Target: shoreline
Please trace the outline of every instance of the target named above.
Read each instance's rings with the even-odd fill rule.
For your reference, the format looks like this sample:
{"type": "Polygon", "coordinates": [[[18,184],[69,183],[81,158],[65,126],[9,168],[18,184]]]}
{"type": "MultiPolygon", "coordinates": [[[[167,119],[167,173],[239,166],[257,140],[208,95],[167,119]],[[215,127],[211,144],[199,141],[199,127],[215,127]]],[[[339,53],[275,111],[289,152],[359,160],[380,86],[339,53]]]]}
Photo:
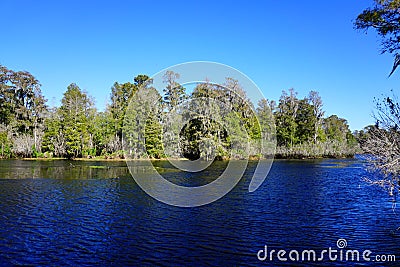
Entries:
{"type": "MultiPolygon", "coordinates": [[[[1,160],[12,160],[35,161],[55,161],[59,160],[74,161],[80,161],[91,162],[89,161],[98,162],[115,162],[136,161],[143,161],[147,160],[154,161],[167,161],[169,158],[153,159],[124,159],[118,158],[114,159],[96,158],[76,158],[72,159],[64,158],[10,158],[8,159],[0,159],[1,160]]],[[[280,155],[276,156],[272,158],[274,160],[311,160],[334,159],[349,159],[354,158],[356,154],[355,155],[331,156],[304,156],[284,157],[280,155]]],[[[247,160],[252,161],[271,159],[271,158],[265,158],[251,157],[247,160]]],[[[215,160],[218,161],[242,160],[246,159],[223,159],[221,160],[215,160]]],[[[186,161],[189,159],[181,158],[176,160],[186,161]]]]}

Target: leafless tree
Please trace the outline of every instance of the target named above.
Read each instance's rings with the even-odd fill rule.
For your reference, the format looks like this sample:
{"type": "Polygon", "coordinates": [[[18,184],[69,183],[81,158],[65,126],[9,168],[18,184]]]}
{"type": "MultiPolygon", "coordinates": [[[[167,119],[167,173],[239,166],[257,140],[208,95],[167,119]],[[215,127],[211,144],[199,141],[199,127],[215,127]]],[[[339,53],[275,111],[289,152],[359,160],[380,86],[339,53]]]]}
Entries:
{"type": "Polygon", "coordinates": [[[313,140],[314,138],[314,143],[317,143],[317,139],[319,128],[321,127],[324,114],[324,112],[322,108],[323,104],[322,100],[318,92],[314,91],[310,91],[309,96],[308,94],[308,99],[313,107],[314,116],[316,117],[315,124],[314,123],[315,130],[313,140]]]}
{"type": "Polygon", "coordinates": [[[58,136],[57,134],[53,139],[52,137],[52,141],[54,148],[54,154],[59,157],[65,154],[66,152],[66,140],[61,131],[58,136]]]}
{"type": "Polygon", "coordinates": [[[26,157],[28,157],[32,155],[34,144],[35,146],[35,141],[34,137],[28,134],[22,134],[14,138],[13,143],[13,153],[19,156],[26,157]]]}
{"type": "Polygon", "coordinates": [[[382,174],[376,180],[366,179],[371,183],[380,185],[388,190],[390,194],[394,196],[399,192],[400,172],[400,107],[399,102],[396,96],[392,97],[385,97],[383,100],[377,101],[377,111],[374,116],[376,120],[376,127],[374,127],[368,131],[368,138],[362,145],[363,150],[370,155],[368,158],[371,169],[382,174]]]}
{"type": "Polygon", "coordinates": [[[121,141],[117,136],[114,136],[106,145],[107,152],[111,153],[115,151],[122,150],[122,146],[121,141]]]}

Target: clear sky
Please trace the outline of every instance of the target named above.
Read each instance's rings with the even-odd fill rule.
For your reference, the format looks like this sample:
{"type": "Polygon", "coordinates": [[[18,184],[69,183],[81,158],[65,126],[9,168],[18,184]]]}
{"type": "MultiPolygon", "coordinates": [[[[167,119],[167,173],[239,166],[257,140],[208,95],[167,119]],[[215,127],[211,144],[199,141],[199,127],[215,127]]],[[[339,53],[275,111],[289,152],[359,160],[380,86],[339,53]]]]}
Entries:
{"type": "Polygon", "coordinates": [[[58,105],[68,84],[75,82],[96,99],[96,107],[104,109],[113,83],[132,81],[137,74],[146,74],[150,76],[169,66],[189,61],[213,61],[229,65],[245,73],[260,87],[266,98],[278,100],[283,89],[294,88],[302,98],[311,90],[318,90],[324,102],[325,115],[336,114],[347,119],[352,130],[360,129],[373,122],[371,115],[374,107],[373,98],[390,93],[390,88],[399,93],[399,71],[387,79],[392,65],[392,56],[379,54],[379,39],[373,31],[366,34],[353,29],[354,18],[365,8],[371,5],[373,1],[348,0],[320,1],[307,0],[265,1],[128,1],[77,1],[73,0],[43,1],[1,0],[0,63],[13,70],[28,70],[42,83],[42,90],[50,105],[58,105]]]}

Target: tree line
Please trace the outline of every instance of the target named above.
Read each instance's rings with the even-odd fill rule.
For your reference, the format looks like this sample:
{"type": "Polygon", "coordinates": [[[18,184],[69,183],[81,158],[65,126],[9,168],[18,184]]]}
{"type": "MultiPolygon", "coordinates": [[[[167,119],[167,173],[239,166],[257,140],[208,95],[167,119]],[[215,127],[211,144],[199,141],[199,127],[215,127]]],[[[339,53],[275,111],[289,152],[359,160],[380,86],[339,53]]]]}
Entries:
{"type": "MultiPolygon", "coordinates": [[[[278,101],[263,99],[259,101],[255,107],[238,81],[228,77],[223,85],[204,83],[198,83],[190,94],[179,82],[179,74],[168,70],[163,77],[165,85],[162,96],[152,85],[152,80],[146,75],[137,75],[132,82],[121,83],[115,82],[111,88],[109,103],[104,111],[97,111],[94,105],[94,99],[77,85],[73,83],[66,88],[59,107],[49,107],[41,91],[39,81],[28,72],[11,70],[0,65],[0,158],[22,157],[105,158],[124,158],[127,154],[134,158],[140,158],[146,156],[137,149],[137,141],[142,131],[145,149],[150,158],[165,158],[172,151],[165,153],[162,141],[163,129],[162,114],[170,112],[187,100],[198,98],[213,98],[228,104],[235,116],[228,115],[224,118],[233,128],[244,127],[247,134],[230,136],[221,124],[215,120],[206,117],[190,120],[179,133],[179,154],[189,159],[198,159],[205,148],[204,141],[211,142],[216,151],[216,158],[228,158],[230,150],[233,146],[257,139],[263,134],[273,134],[272,127],[276,130],[274,137],[277,143],[276,155],[283,158],[312,157],[335,157],[352,156],[357,150],[358,144],[354,136],[350,131],[346,120],[335,115],[324,117],[323,102],[317,91],[312,91],[305,97],[300,99],[294,89],[284,90],[278,101]],[[152,91],[158,98],[157,104],[151,107],[151,115],[146,120],[142,130],[135,124],[135,119],[142,110],[146,109],[142,99],[136,98],[136,102],[129,104],[140,88],[152,91]]],[[[261,157],[259,151],[251,151],[251,155],[261,157]]],[[[207,110],[211,115],[217,110],[207,110]]]]}
{"type": "MultiPolygon", "coordinates": [[[[314,91],[310,91],[308,95],[300,100],[297,93],[293,88],[288,91],[283,91],[278,103],[271,101],[269,103],[274,115],[275,119],[277,135],[277,148],[276,157],[288,158],[319,157],[352,157],[355,153],[360,152],[357,141],[349,128],[347,120],[336,115],[331,115],[324,118],[323,102],[318,92],[314,91]]],[[[269,101],[263,101],[264,103],[269,101]]]]}

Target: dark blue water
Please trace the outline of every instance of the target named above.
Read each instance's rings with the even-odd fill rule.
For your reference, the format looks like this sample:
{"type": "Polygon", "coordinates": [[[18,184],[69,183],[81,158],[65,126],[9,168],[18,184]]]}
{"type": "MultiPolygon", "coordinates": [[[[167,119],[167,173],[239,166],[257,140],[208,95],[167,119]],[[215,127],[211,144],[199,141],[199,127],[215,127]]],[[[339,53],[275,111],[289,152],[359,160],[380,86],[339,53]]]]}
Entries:
{"type": "MultiPolygon", "coordinates": [[[[391,198],[380,188],[366,184],[361,179],[370,175],[363,168],[363,162],[356,159],[339,160],[275,161],[266,181],[256,192],[248,193],[248,188],[254,163],[251,163],[244,177],[230,193],[216,202],[197,208],[178,208],[158,202],[144,193],[130,176],[124,162],[15,161],[0,161],[0,266],[18,265],[89,266],[93,265],[170,266],[182,265],[191,266],[308,266],[312,265],[341,266],[357,265],[396,266],[394,262],[357,262],[331,261],[326,257],[323,262],[282,262],[276,259],[260,262],[256,253],[267,245],[269,250],[311,250],[321,251],[330,247],[337,249],[336,242],[340,237],[348,240],[346,249],[371,250],[373,255],[382,254],[400,255],[400,233],[395,231],[400,224],[400,217],[393,212],[391,198]]],[[[155,163],[168,179],[184,183],[193,178],[173,170],[169,164],[161,161],[155,163]]],[[[206,174],[198,174],[195,178],[200,184],[209,180],[213,173],[218,174],[226,165],[220,162],[213,165],[206,174]]]]}

